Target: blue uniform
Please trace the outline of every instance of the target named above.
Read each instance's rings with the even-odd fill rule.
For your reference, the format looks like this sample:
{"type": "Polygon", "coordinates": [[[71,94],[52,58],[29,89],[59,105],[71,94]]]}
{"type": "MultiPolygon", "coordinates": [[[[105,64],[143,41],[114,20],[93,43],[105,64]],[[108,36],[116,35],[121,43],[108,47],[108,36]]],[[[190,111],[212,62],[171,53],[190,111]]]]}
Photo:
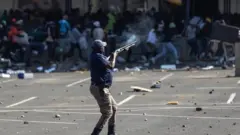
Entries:
{"type": "Polygon", "coordinates": [[[91,80],[93,84],[100,86],[106,87],[110,87],[112,84],[112,73],[111,69],[108,68],[110,63],[104,55],[100,53],[92,53],[91,56],[90,70],[91,72],[91,80]]]}

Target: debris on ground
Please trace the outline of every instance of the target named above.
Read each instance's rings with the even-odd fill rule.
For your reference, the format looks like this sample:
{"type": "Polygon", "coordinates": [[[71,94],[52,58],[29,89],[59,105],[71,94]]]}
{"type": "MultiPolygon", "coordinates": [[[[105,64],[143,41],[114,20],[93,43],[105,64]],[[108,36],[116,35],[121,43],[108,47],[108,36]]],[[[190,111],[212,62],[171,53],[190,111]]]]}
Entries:
{"type": "Polygon", "coordinates": [[[158,82],[154,82],[150,88],[152,89],[156,88],[160,88],[161,86],[161,81],[156,81],[158,82]]]}
{"type": "Polygon", "coordinates": [[[161,85],[159,84],[153,84],[150,88],[152,89],[161,88],[161,85]]]}
{"type": "Polygon", "coordinates": [[[176,70],[177,69],[175,64],[173,65],[161,65],[160,69],[165,70],[176,70]]]}
{"type": "Polygon", "coordinates": [[[121,92],[118,94],[122,96],[124,94],[121,92]]]}
{"type": "Polygon", "coordinates": [[[175,86],[174,85],[170,85],[170,88],[174,88],[175,86]]]}
{"type": "Polygon", "coordinates": [[[210,70],[214,69],[214,66],[209,66],[202,68],[202,70],[210,70]]]}
{"type": "Polygon", "coordinates": [[[228,75],[227,74],[226,78],[230,78],[234,76],[228,75]]]}
{"type": "Polygon", "coordinates": [[[24,121],[23,125],[24,124],[29,124],[29,122],[28,121],[24,121]]]}
{"type": "Polygon", "coordinates": [[[126,66],[125,71],[130,72],[140,72],[141,71],[141,67],[128,68],[126,66]]]}
{"type": "Polygon", "coordinates": [[[187,126],[183,125],[181,126],[184,128],[187,126]]]}
{"type": "Polygon", "coordinates": [[[59,114],[57,114],[53,117],[57,118],[61,118],[61,115],[59,114]]]}
{"type": "Polygon", "coordinates": [[[209,94],[212,94],[214,91],[214,89],[210,91],[209,94]]]}
{"type": "Polygon", "coordinates": [[[202,111],[202,108],[200,107],[198,107],[197,106],[196,111],[202,111]]]}
{"type": "Polygon", "coordinates": [[[9,74],[2,73],[1,76],[1,78],[7,78],[7,79],[11,78],[11,75],[9,74]]]}
{"type": "Polygon", "coordinates": [[[148,121],[148,119],[146,117],[144,121],[148,121]]]}
{"type": "Polygon", "coordinates": [[[137,86],[131,86],[131,90],[132,88],[134,92],[152,92],[154,91],[146,88],[145,88],[137,86]]]}
{"type": "Polygon", "coordinates": [[[18,78],[21,79],[33,79],[34,78],[34,74],[32,73],[18,73],[18,78]]]}
{"type": "Polygon", "coordinates": [[[171,101],[166,104],[168,105],[179,105],[179,102],[177,101],[171,101]]]}

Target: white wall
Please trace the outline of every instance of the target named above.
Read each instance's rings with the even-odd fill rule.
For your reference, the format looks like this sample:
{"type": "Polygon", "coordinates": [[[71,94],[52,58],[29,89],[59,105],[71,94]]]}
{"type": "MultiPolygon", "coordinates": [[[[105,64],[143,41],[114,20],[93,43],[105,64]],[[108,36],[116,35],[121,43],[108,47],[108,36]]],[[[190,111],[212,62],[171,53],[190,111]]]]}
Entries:
{"type": "Polygon", "coordinates": [[[221,13],[225,12],[224,11],[224,0],[219,0],[219,5],[218,6],[221,13]]]}
{"type": "Polygon", "coordinates": [[[0,10],[10,9],[14,6],[13,5],[14,0],[3,0],[5,1],[1,1],[0,8],[0,10]]]}
{"type": "Polygon", "coordinates": [[[159,6],[159,0],[148,0],[148,9],[152,9],[150,8],[155,7],[155,8],[158,12],[159,6]]]}
{"type": "Polygon", "coordinates": [[[80,9],[80,13],[83,14],[86,12],[87,12],[88,8],[88,0],[72,0],[72,8],[79,8],[80,9]]]}
{"type": "MultiPolygon", "coordinates": [[[[231,13],[240,13],[240,0],[231,0],[231,2],[230,7],[231,5],[230,9],[231,13]]],[[[224,0],[219,0],[219,9],[221,13],[224,13],[224,0]]]]}

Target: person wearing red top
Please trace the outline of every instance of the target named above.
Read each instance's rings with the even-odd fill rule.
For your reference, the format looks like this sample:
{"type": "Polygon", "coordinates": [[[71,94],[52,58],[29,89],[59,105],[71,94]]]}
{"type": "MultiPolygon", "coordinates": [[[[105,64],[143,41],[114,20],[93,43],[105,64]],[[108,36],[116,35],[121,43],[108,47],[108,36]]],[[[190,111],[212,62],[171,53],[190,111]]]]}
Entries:
{"type": "Polygon", "coordinates": [[[16,43],[15,42],[13,37],[19,34],[19,32],[16,26],[17,25],[13,25],[10,27],[10,31],[8,33],[8,38],[12,43],[16,43]]]}

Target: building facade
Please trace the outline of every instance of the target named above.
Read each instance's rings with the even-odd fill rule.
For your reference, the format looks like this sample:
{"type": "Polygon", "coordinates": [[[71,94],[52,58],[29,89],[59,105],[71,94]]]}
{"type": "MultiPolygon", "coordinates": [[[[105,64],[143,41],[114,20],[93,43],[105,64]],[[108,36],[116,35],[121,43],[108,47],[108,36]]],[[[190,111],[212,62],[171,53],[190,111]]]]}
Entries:
{"type": "MultiPolygon", "coordinates": [[[[157,9],[162,8],[160,2],[164,0],[4,0],[4,2],[1,2],[0,6],[0,10],[8,9],[15,8],[13,9],[22,8],[34,8],[35,5],[32,3],[37,3],[37,6],[42,8],[43,9],[47,9],[49,8],[58,6],[64,10],[68,8],[79,8],[82,13],[87,12],[89,7],[89,3],[93,4],[92,5],[92,10],[95,11],[99,9],[100,7],[104,8],[108,8],[111,6],[117,7],[119,10],[123,10],[127,9],[129,10],[138,8],[145,9],[149,9],[153,7],[157,9]]],[[[211,0],[213,4],[211,5],[214,10],[218,10],[222,13],[240,13],[240,1],[238,0],[211,0]]],[[[210,2],[207,0],[190,0],[192,4],[191,9],[192,12],[198,11],[202,9],[202,6],[199,6],[199,2],[203,2],[204,1],[205,5],[206,6],[210,4],[205,4],[210,2]]],[[[187,0],[182,0],[185,1],[187,0]]]]}

